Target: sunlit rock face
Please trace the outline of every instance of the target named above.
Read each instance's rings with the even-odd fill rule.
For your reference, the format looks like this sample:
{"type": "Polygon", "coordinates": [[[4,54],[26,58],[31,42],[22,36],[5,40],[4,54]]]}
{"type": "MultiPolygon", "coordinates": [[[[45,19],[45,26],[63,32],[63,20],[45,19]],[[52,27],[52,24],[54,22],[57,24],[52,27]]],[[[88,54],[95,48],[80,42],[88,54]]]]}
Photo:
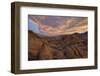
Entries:
{"type": "Polygon", "coordinates": [[[82,33],[87,31],[88,27],[88,18],[86,17],[78,17],[64,16],[50,16],[36,15],[29,15],[28,18],[28,26],[29,30],[30,30],[38,34],[38,35],[45,36],[55,36],[69,34],[78,33],[82,33]]]}

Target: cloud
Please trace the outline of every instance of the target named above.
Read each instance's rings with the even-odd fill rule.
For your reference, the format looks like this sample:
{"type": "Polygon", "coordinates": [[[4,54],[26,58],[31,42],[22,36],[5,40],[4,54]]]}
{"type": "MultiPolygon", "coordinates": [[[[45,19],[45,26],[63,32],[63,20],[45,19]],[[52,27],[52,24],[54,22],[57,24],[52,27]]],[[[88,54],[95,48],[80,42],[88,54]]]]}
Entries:
{"type": "Polygon", "coordinates": [[[88,28],[88,18],[86,17],[78,17],[64,16],[49,16],[35,15],[29,15],[29,20],[30,18],[33,22],[34,23],[39,24],[35,26],[38,26],[40,31],[38,32],[41,34],[46,33],[44,34],[52,36],[66,34],[81,33],[86,32],[88,28]]]}

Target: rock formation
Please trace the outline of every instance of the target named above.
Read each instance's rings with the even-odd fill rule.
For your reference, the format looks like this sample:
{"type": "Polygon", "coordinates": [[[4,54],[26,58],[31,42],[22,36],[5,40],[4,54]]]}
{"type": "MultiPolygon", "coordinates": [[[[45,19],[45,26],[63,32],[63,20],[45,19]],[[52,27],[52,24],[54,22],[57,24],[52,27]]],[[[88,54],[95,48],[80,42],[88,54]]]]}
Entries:
{"type": "Polygon", "coordinates": [[[28,31],[28,60],[45,60],[60,59],[68,59],[83,58],[87,58],[88,54],[88,48],[87,50],[88,42],[87,44],[88,40],[87,35],[88,34],[87,32],[83,33],[76,33],[69,35],[64,35],[53,37],[41,37],[31,31],[28,31]]]}

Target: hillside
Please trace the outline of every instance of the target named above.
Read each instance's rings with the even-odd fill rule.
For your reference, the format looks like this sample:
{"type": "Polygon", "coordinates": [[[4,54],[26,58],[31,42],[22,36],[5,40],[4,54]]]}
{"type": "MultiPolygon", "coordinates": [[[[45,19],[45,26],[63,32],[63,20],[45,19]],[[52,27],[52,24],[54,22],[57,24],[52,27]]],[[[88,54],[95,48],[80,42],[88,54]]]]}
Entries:
{"type": "Polygon", "coordinates": [[[53,37],[41,37],[30,31],[28,31],[28,59],[31,60],[44,60],[48,59],[46,60],[53,59],[68,59],[83,58],[87,58],[88,51],[87,48],[88,43],[87,42],[87,34],[88,34],[87,32],[83,33],[76,33],[69,35],[64,35],[53,37]]]}

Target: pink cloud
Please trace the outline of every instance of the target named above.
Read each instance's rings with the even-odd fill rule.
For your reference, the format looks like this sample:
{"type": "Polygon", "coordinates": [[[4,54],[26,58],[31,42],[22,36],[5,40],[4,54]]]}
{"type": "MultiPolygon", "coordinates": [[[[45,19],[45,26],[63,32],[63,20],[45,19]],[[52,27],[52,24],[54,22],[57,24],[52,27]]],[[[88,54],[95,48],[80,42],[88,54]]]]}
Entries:
{"type": "Polygon", "coordinates": [[[39,15],[41,16],[34,15],[30,15],[29,18],[30,18],[36,23],[37,23],[40,28],[43,32],[47,32],[48,34],[53,36],[54,35],[68,34],[79,33],[86,32],[88,27],[87,28],[88,24],[88,18],[86,17],[69,17],[65,16],[67,17],[59,16],[45,16],[39,15]]]}

